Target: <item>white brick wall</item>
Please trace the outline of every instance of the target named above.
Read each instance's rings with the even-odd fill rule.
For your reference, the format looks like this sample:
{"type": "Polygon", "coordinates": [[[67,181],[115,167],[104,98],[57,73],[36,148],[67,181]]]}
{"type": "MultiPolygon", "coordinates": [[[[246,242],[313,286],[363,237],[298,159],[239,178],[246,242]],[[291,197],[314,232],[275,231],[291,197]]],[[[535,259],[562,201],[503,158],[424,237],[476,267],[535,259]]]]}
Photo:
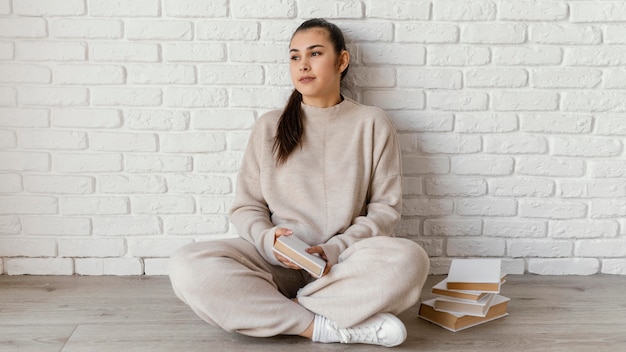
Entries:
{"type": "Polygon", "coordinates": [[[0,274],[158,275],[167,273],[167,258],[181,245],[197,241],[236,236],[227,218],[242,154],[255,119],[270,109],[282,107],[291,88],[287,67],[287,44],[293,29],[307,17],[328,17],[344,29],[352,56],[349,95],[362,102],[385,108],[398,128],[403,156],[405,207],[397,233],[421,243],[431,256],[432,273],[444,274],[452,257],[501,257],[508,273],[563,274],[586,275],[600,273],[626,275],[626,26],[626,2],[611,0],[565,0],[543,1],[509,0],[84,0],[1,0],[0,5],[0,274]]]}

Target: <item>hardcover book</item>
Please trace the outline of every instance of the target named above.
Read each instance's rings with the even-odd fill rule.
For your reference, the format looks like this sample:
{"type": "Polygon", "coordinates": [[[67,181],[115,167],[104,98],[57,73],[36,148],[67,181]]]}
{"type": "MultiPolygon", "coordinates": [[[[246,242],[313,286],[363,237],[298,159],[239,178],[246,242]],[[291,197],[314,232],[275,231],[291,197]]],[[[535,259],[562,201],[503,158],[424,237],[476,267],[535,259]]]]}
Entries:
{"type": "Polygon", "coordinates": [[[496,295],[495,293],[490,293],[478,301],[470,301],[451,298],[440,298],[435,301],[434,308],[439,311],[484,317],[492,304],[496,295]]]}
{"type": "Polygon", "coordinates": [[[436,295],[448,297],[463,299],[471,301],[478,301],[489,293],[481,291],[461,290],[447,290],[447,278],[434,285],[430,292],[436,295]]]}
{"type": "Polygon", "coordinates": [[[308,272],[313,276],[317,278],[321,277],[326,266],[326,261],[317,255],[311,254],[305,251],[311,246],[293,235],[288,236],[279,236],[274,245],[273,250],[278,253],[287,258],[295,264],[308,272]]]}
{"type": "Polygon", "coordinates": [[[467,315],[437,311],[434,307],[436,299],[425,301],[420,304],[419,317],[427,321],[431,322],[449,330],[455,332],[494,320],[508,315],[507,310],[509,298],[498,295],[497,294],[492,305],[489,309],[485,317],[467,315]]]}
{"type": "Polygon", "coordinates": [[[447,279],[447,290],[469,290],[499,293],[503,276],[501,272],[501,259],[453,259],[451,263],[447,279]]]}

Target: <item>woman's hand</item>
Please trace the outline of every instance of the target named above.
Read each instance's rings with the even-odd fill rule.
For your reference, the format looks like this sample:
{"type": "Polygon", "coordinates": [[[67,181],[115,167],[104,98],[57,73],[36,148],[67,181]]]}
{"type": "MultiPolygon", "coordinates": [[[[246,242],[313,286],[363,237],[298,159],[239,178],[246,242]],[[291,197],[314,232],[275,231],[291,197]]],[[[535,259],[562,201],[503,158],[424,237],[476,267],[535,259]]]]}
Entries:
{"type": "MultiPolygon", "coordinates": [[[[301,270],[301,268],[292,262],[287,258],[281,255],[276,252],[274,252],[274,254],[277,260],[290,269],[301,270]]],[[[277,228],[275,235],[274,241],[275,243],[279,236],[288,236],[292,235],[292,231],[288,229],[284,228],[277,228]]]]}
{"type": "Polygon", "coordinates": [[[325,254],[324,250],[319,246],[315,246],[308,248],[306,251],[311,254],[319,254],[321,258],[325,260],[326,261],[326,265],[323,274],[322,272],[322,276],[325,276],[330,270],[332,266],[332,265],[328,260],[327,256],[325,254]]]}

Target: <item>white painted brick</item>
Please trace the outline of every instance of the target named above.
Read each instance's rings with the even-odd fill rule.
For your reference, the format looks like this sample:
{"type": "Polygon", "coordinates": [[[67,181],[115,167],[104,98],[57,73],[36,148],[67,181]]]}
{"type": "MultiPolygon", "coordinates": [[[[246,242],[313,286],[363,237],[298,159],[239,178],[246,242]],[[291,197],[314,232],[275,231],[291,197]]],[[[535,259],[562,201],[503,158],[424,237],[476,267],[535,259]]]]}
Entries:
{"type": "Polygon", "coordinates": [[[155,62],[159,61],[160,55],[160,48],[159,44],[148,43],[124,42],[112,42],[108,43],[100,42],[89,45],[89,56],[91,61],[112,62],[155,62]]]}
{"type": "Polygon", "coordinates": [[[449,256],[462,256],[485,257],[500,257],[505,255],[506,249],[506,243],[504,239],[484,238],[449,238],[447,242],[446,254],[449,256]]]}
{"type": "Polygon", "coordinates": [[[487,192],[487,184],[485,180],[481,178],[453,177],[439,178],[427,177],[424,181],[426,193],[427,195],[432,196],[475,197],[485,195],[487,192]]]}
{"type": "Polygon", "coordinates": [[[29,130],[27,131],[21,131],[18,136],[20,146],[25,149],[53,149],[76,150],[82,150],[87,148],[87,136],[86,132],[72,131],[36,130],[29,130]]]}
{"type": "Polygon", "coordinates": [[[225,233],[228,228],[228,220],[226,216],[222,215],[205,215],[201,216],[190,216],[168,217],[164,218],[165,229],[165,233],[169,235],[194,235],[217,234],[225,233]]]}
{"type": "MultiPolygon", "coordinates": [[[[11,14],[11,1],[9,0],[0,0],[0,14],[7,14],[5,15],[11,14]]],[[[0,273],[2,273],[2,270],[0,270],[0,273]]],[[[1,264],[1,260],[0,262],[1,264]]]]}
{"type": "Polygon", "coordinates": [[[540,88],[593,88],[599,85],[602,79],[602,71],[598,70],[584,69],[535,69],[532,73],[532,86],[540,88]]]}
{"type": "Polygon", "coordinates": [[[608,180],[602,180],[598,181],[594,180],[592,181],[561,181],[559,185],[560,191],[558,195],[564,198],[597,198],[626,197],[626,183],[620,181],[608,180]]]}
{"type": "Polygon", "coordinates": [[[548,143],[544,136],[528,134],[513,134],[507,135],[503,134],[499,135],[492,135],[484,136],[484,148],[486,152],[500,154],[542,154],[548,152],[548,143]]]}
{"type": "Polygon", "coordinates": [[[86,12],[84,0],[65,0],[50,2],[42,2],[39,0],[18,0],[13,5],[13,12],[18,15],[29,16],[63,16],[82,15],[86,12]]]}
{"type": "Polygon", "coordinates": [[[125,21],[125,28],[126,38],[132,40],[156,40],[163,41],[167,40],[182,41],[192,40],[194,32],[193,29],[192,22],[179,20],[129,20],[125,21]]]}
{"type": "Polygon", "coordinates": [[[438,216],[451,215],[454,209],[454,205],[452,199],[428,199],[423,198],[419,199],[407,199],[403,201],[403,210],[402,214],[406,216],[438,216]]]}
{"type": "Polygon", "coordinates": [[[83,153],[79,154],[67,153],[55,153],[52,157],[53,170],[59,172],[66,173],[84,173],[117,172],[122,170],[122,155],[118,154],[107,154],[83,153]]]}
{"type": "MultiPolygon", "coordinates": [[[[101,17],[155,17],[160,15],[160,0],[87,0],[87,4],[90,16],[101,17]]],[[[165,2],[170,4],[170,1],[165,2]]]]}
{"type": "Polygon", "coordinates": [[[572,254],[574,246],[571,242],[567,241],[549,240],[539,240],[535,239],[531,240],[523,240],[517,239],[508,241],[508,255],[514,258],[525,257],[536,257],[549,258],[568,257],[572,254]]]}
{"type": "Polygon", "coordinates": [[[506,273],[509,275],[521,275],[525,273],[526,268],[525,259],[516,259],[502,258],[502,272],[506,273]]]}
{"type": "Polygon", "coordinates": [[[143,264],[141,260],[137,258],[75,258],[76,274],[81,275],[114,275],[118,276],[139,275],[143,275],[143,264]]]}
{"type": "Polygon", "coordinates": [[[605,88],[626,88],[626,70],[618,68],[614,69],[608,69],[604,70],[603,74],[603,78],[602,87],[605,88]]]}
{"type": "Polygon", "coordinates": [[[132,238],[128,240],[129,254],[134,257],[168,257],[170,256],[181,247],[194,241],[191,239],[184,239],[180,238],[172,239],[154,239],[132,238]]]}
{"type": "Polygon", "coordinates": [[[487,24],[466,24],[462,26],[460,40],[463,43],[486,44],[519,44],[525,42],[526,38],[526,26],[521,24],[498,24],[491,23],[487,24]]]}
{"type": "Polygon", "coordinates": [[[400,22],[396,28],[396,41],[403,43],[455,43],[459,41],[459,29],[456,25],[448,23],[424,23],[410,22],[404,23],[400,22]]]}
{"type": "Polygon", "coordinates": [[[64,257],[119,257],[127,254],[125,239],[111,239],[89,238],[82,238],[80,239],[59,239],[59,256],[64,257]]]}
{"type": "Polygon", "coordinates": [[[163,100],[165,105],[169,107],[200,107],[204,108],[209,107],[225,107],[228,103],[228,92],[222,88],[198,87],[166,87],[165,90],[163,100]]]}
{"type": "Polygon", "coordinates": [[[464,199],[460,199],[456,201],[456,213],[460,215],[469,216],[512,216],[517,215],[517,207],[518,209],[517,201],[513,199],[504,199],[500,198],[498,199],[482,198],[472,199],[466,198],[464,199]]]}
{"type": "Polygon", "coordinates": [[[117,128],[122,126],[121,112],[119,110],[111,109],[106,109],[90,108],[86,109],[74,108],[65,109],[64,107],[59,109],[52,109],[52,126],[59,127],[69,127],[76,128],[78,127],[104,129],[117,128]]]}
{"type": "Polygon", "coordinates": [[[474,1],[465,0],[459,1],[439,0],[433,3],[433,16],[435,20],[452,21],[485,21],[494,20],[496,17],[497,9],[495,3],[491,1],[473,0],[474,1]]]}
{"type": "Polygon", "coordinates": [[[365,0],[365,12],[367,18],[383,18],[393,20],[428,20],[430,16],[431,4],[427,1],[415,1],[409,0],[391,1],[369,0],[365,0]]]}
{"type": "Polygon", "coordinates": [[[604,1],[600,2],[594,1],[583,1],[579,2],[574,2],[569,5],[571,14],[570,15],[571,21],[576,22],[609,22],[614,21],[623,22],[626,18],[626,4],[620,1],[604,1]]]}
{"type": "Polygon", "coordinates": [[[233,197],[219,196],[201,196],[198,201],[199,207],[199,212],[203,214],[227,214],[231,207],[233,201],[233,197]]]}
{"type": "Polygon", "coordinates": [[[86,218],[56,217],[49,217],[38,216],[34,217],[21,217],[24,235],[68,236],[86,236],[91,234],[91,223],[90,219],[86,218]]]}
{"type": "Polygon", "coordinates": [[[519,212],[521,217],[535,218],[558,219],[556,220],[571,219],[578,219],[586,217],[588,210],[587,204],[583,202],[556,200],[531,200],[521,199],[519,202],[519,212]]]}
{"type": "Polygon", "coordinates": [[[123,22],[118,20],[101,19],[89,18],[91,19],[69,18],[53,18],[48,20],[48,24],[50,32],[50,36],[58,38],[77,39],[87,38],[92,39],[117,39],[123,37],[123,22]]]}
{"type": "MultiPolygon", "coordinates": [[[[245,0],[231,0],[230,9],[233,17],[238,18],[292,18],[296,16],[296,3],[292,0],[264,0],[266,1],[256,3],[245,0]]],[[[299,6],[301,8],[306,7],[306,3],[304,3],[299,6]]]]}
{"type": "Polygon", "coordinates": [[[343,32],[347,42],[351,43],[374,42],[390,42],[394,40],[394,28],[393,24],[385,21],[351,21],[347,22],[337,22],[337,24],[343,32]]]}
{"type": "Polygon", "coordinates": [[[514,167],[514,159],[509,157],[493,156],[461,156],[452,158],[451,171],[453,174],[460,175],[473,175],[500,176],[509,175],[513,173],[514,167]]]}
{"type": "Polygon", "coordinates": [[[615,25],[608,24],[604,27],[605,29],[604,42],[608,44],[626,44],[626,27],[621,24],[615,25]]]}
{"type": "Polygon", "coordinates": [[[406,176],[402,178],[403,196],[412,195],[423,195],[424,193],[422,185],[422,178],[418,177],[406,177],[406,176]]]}
{"type": "Polygon", "coordinates": [[[626,177],[626,160],[617,160],[609,160],[591,161],[588,163],[591,173],[592,177],[597,178],[626,177]]]}
{"type": "Polygon", "coordinates": [[[202,65],[198,67],[199,83],[210,85],[229,85],[233,84],[242,85],[262,85],[264,81],[264,71],[262,66],[258,65],[202,65]]]}
{"type": "Polygon", "coordinates": [[[425,65],[426,48],[414,45],[398,44],[364,44],[360,46],[360,48],[362,55],[362,59],[365,64],[381,64],[385,63],[388,65],[425,65]]]}
{"type": "Polygon", "coordinates": [[[226,57],[226,51],[223,43],[167,43],[163,45],[163,57],[165,61],[176,62],[217,62],[224,61],[226,57]]]}
{"type": "Polygon", "coordinates": [[[362,88],[393,88],[396,84],[396,70],[388,68],[360,67],[355,67],[350,69],[352,79],[351,83],[356,86],[362,88]]]}
{"type": "Polygon", "coordinates": [[[616,237],[618,234],[619,226],[618,222],[611,220],[573,220],[568,221],[551,221],[549,225],[549,236],[553,238],[588,238],[611,237],[616,237]]]}
{"type": "MultiPolygon", "coordinates": [[[[3,106],[17,106],[17,100],[16,91],[14,87],[8,87],[0,86],[0,107],[3,106]]],[[[3,119],[2,115],[0,115],[0,119],[3,119]]]]}
{"type": "Polygon", "coordinates": [[[5,257],[52,257],[57,255],[57,239],[29,238],[0,238],[0,256],[5,257]]]}
{"type": "Polygon", "coordinates": [[[239,151],[243,151],[246,149],[248,138],[249,140],[250,132],[232,132],[228,133],[227,142],[229,150],[239,151]]]}
{"type": "Polygon", "coordinates": [[[416,174],[448,174],[450,171],[450,162],[449,158],[445,157],[427,157],[417,156],[415,157],[404,157],[402,162],[403,168],[403,172],[405,175],[416,174]]]}
{"type": "Polygon", "coordinates": [[[448,274],[450,264],[451,260],[450,258],[431,258],[430,261],[430,265],[429,274],[432,275],[444,275],[448,274]]]}
{"type": "Polygon", "coordinates": [[[527,178],[495,178],[489,180],[489,194],[496,196],[515,197],[549,197],[555,195],[555,182],[549,179],[527,178]]]}
{"type": "Polygon", "coordinates": [[[473,68],[466,71],[465,78],[465,83],[467,87],[492,88],[518,88],[528,86],[528,73],[526,69],[506,68],[473,68]]]}
{"type": "Polygon", "coordinates": [[[421,221],[415,218],[410,219],[402,219],[398,225],[395,229],[394,233],[399,236],[404,236],[409,238],[420,235],[421,221]]]}
{"type": "Polygon", "coordinates": [[[15,55],[14,44],[11,42],[0,42],[0,60],[8,60],[13,59],[15,55]]]}
{"type": "Polygon", "coordinates": [[[429,65],[440,66],[475,66],[488,64],[491,60],[491,52],[489,48],[476,46],[464,45],[460,45],[456,46],[436,46],[428,48],[427,57],[427,62],[429,65]]]}
{"type": "Polygon", "coordinates": [[[495,133],[512,132],[518,130],[518,120],[516,115],[512,113],[493,113],[485,112],[483,113],[462,113],[456,114],[456,129],[458,132],[471,133],[495,133]]]}
{"type": "Polygon", "coordinates": [[[8,275],[72,275],[74,272],[74,263],[72,259],[66,258],[8,258],[5,262],[5,270],[8,275]]]}
{"type": "Polygon", "coordinates": [[[146,130],[169,131],[182,131],[188,129],[190,117],[188,111],[172,110],[165,110],[160,108],[155,110],[139,109],[129,109],[124,112],[125,125],[132,130],[146,130]]]}
{"type": "Polygon", "coordinates": [[[566,92],[562,93],[562,108],[564,111],[585,112],[602,112],[613,111],[622,112],[626,111],[626,93],[621,92],[595,91],[589,91],[587,92],[581,91],[579,92],[566,92]]]}
{"type": "Polygon", "coordinates": [[[229,194],[232,188],[230,179],[225,177],[200,175],[196,174],[174,174],[167,177],[169,189],[170,193],[197,194],[214,194],[218,195],[229,194]]]}
{"type": "Polygon", "coordinates": [[[470,236],[480,236],[482,232],[482,220],[450,219],[426,219],[424,222],[424,236],[442,236],[447,237],[470,236]]]}
{"type": "Polygon", "coordinates": [[[481,151],[481,140],[479,136],[454,134],[448,133],[432,133],[428,134],[424,134],[418,138],[418,148],[421,152],[429,154],[437,154],[441,153],[448,154],[456,154],[475,153],[481,151]]]}
{"type": "Polygon", "coordinates": [[[597,157],[618,156],[622,154],[624,146],[622,141],[618,139],[598,138],[567,138],[560,137],[556,138],[553,138],[553,154],[560,156],[597,157]]]}
{"type": "Polygon", "coordinates": [[[255,122],[255,117],[253,111],[229,109],[227,110],[196,110],[192,112],[192,117],[191,124],[193,129],[198,130],[251,130],[255,122]]]}
{"type": "Polygon", "coordinates": [[[453,130],[454,115],[449,113],[414,111],[406,110],[408,111],[389,111],[389,114],[392,119],[397,130],[401,132],[424,132],[428,131],[433,132],[448,132],[453,130]]]}
{"type": "Polygon", "coordinates": [[[37,215],[50,214],[58,214],[58,199],[54,197],[40,196],[3,196],[0,205],[0,214],[33,214],[37,215]]]}
{"type": "Polygon", "coordinates": [[[132,198],[131,199],[131,206],[133,213],[138,214],[180,214],[195,213],[195,199],[189,196],[137,196],[132,198]]]}
{"type": "Polygon", "coordinates": [[[397,76],[398,83],[398,87],[446,89],[458,89],[462,88],[463,82],[463,76],[462,71],[458,70],[434,69],[408,68],[399,68],[397,76]]]}
{"type": "Polygon", "coordinates": [[[194,164],[196,172],[221,173],[236,173],[239,169],[243,156],[241,153],[231,152],[222,152],[218,153],[213,153],[205,155],[199,155],[195,157],[194,164]]]}
{"type": "Polygon", "coordinates": [[[166,276],[170,274],[168,274],[169,262],[170,264],[169,258],[143,258],[144,268],[144,274],[148,276],[166,276]]]}
{"type": "Polygon", "coordinates": [[[22,229],[20,218],[18,216],[11,215],[7,216],[0,216],[0,235],[16,235],[20,233],[22,229]]]}
{"type": "Polygon", "coordinates": [[[165,179],[158,175],[133,175],[129,176],[125,175],[103,175],[98,178],[98,188],[99,192],[104,193],[134,194],[139,193],[165,193],[167,190],[165,179]]]}
{"type": "Polygon", "coordinates": [[[127,155],[125,158],[125,171],[136,173],[147,172],[188,172],[193,170],[193,162],[191,157],[185,156],[174,156],[152,155],[127,155]]]}
{"type": "Polygon", "coordinates": [[[22,182],[22,178],[20,174],[0,174],[0,193],[14,193],[23,191],[22,182]]]}
{"type": "Polygon", "coordinates": [[[520,114],[520,130],[523,132],[529,132],[550,133],[587,134],[592,131],[593,119],[591,116],[587,115],[555,114],[549,114],[539,113],[537,114],[520,114]]]}
{"type": "Polygon", "coordinates": [[[564,63],[569,66],[623,66],[626,62],[626,52],[623,47],[617,46],[604,46],[602,47],[592,46],[586,47],[571,47],[566,49],[564,63]]]}
{"type": "Polygon", "coordinates": [[[0,18],[0,38],[44,38],[47,34],[46,21],[42,18],[36,17],[6,17],[4,18],[0,18]]]}
{"type": "Polygon", "coordinates": [[[63,87],[31,87],[18,87],[18,100],[21,105],[30,105],[47,106],[51,105],[68,106],[84,106],[88,105],[89,99],[89,92],[87,88],[63,87]]]}
{"type": "Polygon", "coordinates": [[[162,90],[159,88],[137,88],[115,87],[95,87],[91,89],[91,96],[92,104],[98,106],[111,106],[115,107],[124,106],[130,106],[134,107],[139,106],[160,106],[164,99],[162,90]]]}
{"type": "Polygon", "coordinates": [[[120,236],[145,235],[156,235],[161,233],[161,225],[158,218],[153,216],[118,216],[114,217],[98,217],[93,219],[93,233],[97,236],[120,236]]]}
{"type": "Polygon", "coordinates": [[[601,273],[604,274],[622,275],[626,275],[626,259],[602,259],[602,266],[601,273]]]}
{"type": "Polygon", "coordinates": [[[590,216],[593,218],[601,218],[622,217],[626,216],[626,201],[622,200],[606,199],[591,200],[590,216]]]}
{"type": "Polygon", "coordinates": [[[396,110],[417,109],[419,110],[425,108],[425,101],[424,92],[420,90],[365,90],[363,93],[363,100],[364,104],[377,106],[383,109],[396,110]]]}
{"type": "Polygon", "coordinates": [[[599,273],[600,267],[599,260],[594,258],[573,258],[537,259],[532,258],[528,262],[528,271],[530,274],[547,275],[591,275],[599,273]]]}
{"type": "Polygon", "coordinates": [[[105,132],[101,133],[95,132],[89,134],[90,146],[90,150],[105,151],[120,151],[143,152],[153,152],[157,151],[157,140],[156,135],[147,133],[111,133],[105,132]]]}
{"type": "Polygon", "coordinates": [[[524,21],[558,21],[565,20],[568,15],[568,6],[566,3],[554,1],[547,2],[525,1],[501,1],[498,5],[498,18],[503,20],[524,21]]]}
{"type": "Polygon", "coordinates": [[[196,83],[195,67],[188,65],[178,65],[156,64],[144,64],[142,65],[131,65],[127,66],[128,72],[128,78],[129,82],[140,84],[192,84],[196,83]]]}
{"type": "MultiPolygon", "coordinates": [[[[364,10],[361,1],[357,0],[345,0],[341,1],[325,0],[299,0],[298,5],[298,10],[299,17],[303,17],[308,18],[312,17],[335,18],[353,18],[357,19],[362,17],[364,10]]],[[[283,16],[289,16],[291,14],[283,14],[283,16]]],[[[244,0],[237,0],[243,2],[244,0]]]]}
{"type": "Polygon", "coordinates": [[[529,41],[532,42],[544,44],[579,45],[583,44],[590,45],[602,43],[602,32],[600,28],[596,26],[582,25],[540,24],[530,26],[530,32],[529,41]]]}
{"type": "Polygon", "coordinates": [[[129,199],[125,197],[97,197],[91,196],[89,197],[63,197],[60,201],[60,209],[62,214],[67,215],[119,215],[128,214],[130,211],[129,199]]]}
{"type": "Polygon", "coordinates": [[[559,106],[559,93],[531,91],[517,92],[501,91],[493,94],[493,106],[496,111],[550,111],[557,110],[559,106]]]}
{"type": "Polygon", "coordinates": [[[217,132],[215,133],[210,133],[194,133],[172,134],[166,134],[161,136],[161,151],[166,152],[172,152],[197,153],[222,151],[226,149],[226,145],[225,134],[217,132]]]}
{"type": "Polygon", "coordinates": [[[25,152],[4,152],[0,151],[0,170],[19,171],[50,171],[50,158],[47,153],[25,152]]]}
{"type": "Polygon", "coordinates": [[[59,65],[54,67],[54,82],[58,84],[89,85],[120,84],[124,84],[126,80],[124,67],[116,65],[90,65],[73,64],[69,65],[59,65]]]}
{"type": "Polygon", "coordinates": [[[480,92],[468,92],[446,91],[432,91],[427,93],[427,98],[428,106],[432,109],[438,110],[467,111],[476,111],[487,110],[489,103],[489,98],[488,94],[480,92]]]}
{"type": "Polygon", "coordinates": [[[258,88],[232,88],[230,100],[230,105],[234,107],[254,107],[272,109],[284,105],[292,90],[285,88],[276,88],[264,87],[258,88]]]}
{"type": "Polygon", "coordinates": [[[543,156],[530,156],[526,157],[521,157],[517,159],[516,168],[516,172],[521,175],[540,176],[567,177],[579,177],[583,175],[585,171],[585,164],[584,160],[571,158],[558,158],[543,156]]]}
{"type": "Polygon", "coordinates": [[[17,42],[15,47],[17,59],[28,61],[82,61],[86,60],[86,55],[87,49],[85,44],[80,42],[58,42],[32,41],[26,41],[24,42],[17,42]]]}
{"type": "Polygon", "coordinates": [[[17,147],[17,138],[15,132],[12,130],[0,130],[0,149],[9,149],[17,147]]]}
{"type": "Polygon", "coordinates": [[[38,65],[24,64],[0,64],[0,82],[5,83],[51,83],[52,77],[51,70],[47,67],[38,65]]]}
{"type": "Polygon", "coordinates": [[[52,175],[24,175],[24,189],[31,193],[42,193],[65,194],[90,194],[94,192],[94,180],[92,177],[84,176],[52,175]]]}
{"type": "Polygon", "coordinates": [[[547,236],[547,230],[548,226],[547,221],[541,220],[532,220],[513,218],[515,219],[486,219],[484,222],[484,235],[492,237],[519,238],[541,238],[547,236]]]}
{"type": "Polygon", "coordinates": [[[228,0],[213,0],[209,2],[201,0],[181,0],[179,1],[168,1],[164,2],[164,6],[165,14],[170,17],[200,17],[204,18],[219,17],[225,17],[228,13],[228,0]]]}
{"type": "Polygon", "coordinates": [[[580,240],[576,242],[575,253],[576,256],[585,257],[626,257],[626,240],[622,239],[589,239],[587,240],[580,240]]]}
{"type": "Polygon", "coordinates": [[[523,66],[556,65],[561,63],[563,59],[563,51],[560,47],[546,46],[504,46],[502,47],[497,47],[493,49],[494,63],[500,65],[516,65],[523,66]]]}
{"type": "MultiPolygon", "coordinates": [[[[215,40],[224,41],[247,40],[259,40],[259,23],[250,21],[235,21],[231,20],[225,21],[220,21],[215,20],[211,21],[201,21],[196,23],[197,40],[215,40]]],[[[291,31],[290,31],[280,38],[282,39],[289,38],[291,31]]],[[[268,26],[273,24],[274,21],[268,23],[268,26]]]]}

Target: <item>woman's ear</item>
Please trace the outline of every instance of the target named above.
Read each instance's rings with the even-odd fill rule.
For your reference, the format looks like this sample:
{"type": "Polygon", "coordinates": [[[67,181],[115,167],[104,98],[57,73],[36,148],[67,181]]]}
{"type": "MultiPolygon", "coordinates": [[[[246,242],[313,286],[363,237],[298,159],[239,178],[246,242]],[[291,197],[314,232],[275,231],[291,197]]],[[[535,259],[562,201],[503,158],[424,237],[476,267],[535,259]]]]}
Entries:
{"type": "Polygon", "coordinates": [[[350,62],[350,55],[348,51],[346,50],[342,50],[341,54],[340,52],[338,63],[339,63],[339,72],[342,73],[348,66],[350,62]]]}

